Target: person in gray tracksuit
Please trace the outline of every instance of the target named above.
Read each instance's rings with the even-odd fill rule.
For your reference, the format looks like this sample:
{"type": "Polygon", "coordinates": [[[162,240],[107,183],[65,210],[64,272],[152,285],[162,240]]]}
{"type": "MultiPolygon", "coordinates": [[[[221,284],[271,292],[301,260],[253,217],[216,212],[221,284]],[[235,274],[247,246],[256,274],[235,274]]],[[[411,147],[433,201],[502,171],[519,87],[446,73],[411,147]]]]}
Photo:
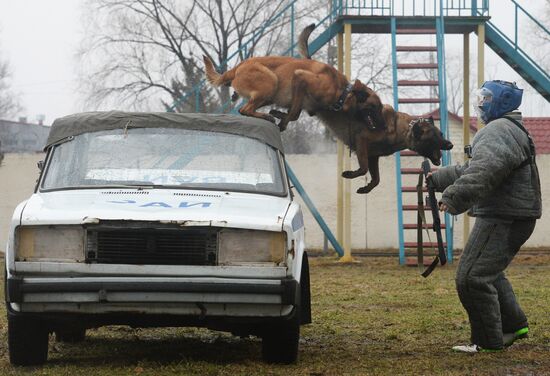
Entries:
{"type": "Polygon", "coordinates": [[[469,210],[469,214],[477,218],[459,263],[456,276],[456,288],[461,302],[467,312],[471,328],[471,344],[453,347],[454,351],[473,352],[501,350],[515,340],[526,336],[528,331],[528,321],[517,301],[511,285],[503,272],[534,230],[536,219],[541,217],[541,194],[538,170],[535,161],[534,144],[523,127],[521,112],[513,112],[521,102],[522,91],[513,84],[503,81],[489,81],[483,85],[478,96],[479,100],[477,109],[486,126],[477,132],[471,146],[471,159],[462,165],[444,167],[433,173],[430,178],[438,191],[443,192],[439,208],[456,216],[469,210]]]}

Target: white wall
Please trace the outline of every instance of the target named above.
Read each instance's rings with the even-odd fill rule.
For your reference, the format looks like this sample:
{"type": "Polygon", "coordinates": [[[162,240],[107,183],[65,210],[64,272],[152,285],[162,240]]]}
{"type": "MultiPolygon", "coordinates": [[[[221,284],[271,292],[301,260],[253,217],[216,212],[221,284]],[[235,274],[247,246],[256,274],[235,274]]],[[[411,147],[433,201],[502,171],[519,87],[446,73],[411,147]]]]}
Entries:
{"type": "MultiPolygon", "coordinates": [[[[396,248],[398,243],[395,178],[395,164],[393,156],[380,159],[381,184],[367,195],[352,194],[352,248],[396,248]]],[[[288,155],[287,160],[331,229],[336,232],[336,154],[326,154],[324,155],[288,155]]],[[[32,194],[38,174],[36,163],[44,157],[42,153],[36,154],[7,154],[0,168],[0,250],[4,250],[12,213],[17,204],[32,194]]],[[[534,233],[527,243],[528,247],[550,247],[550,209],[545,198],[550,196],[550,155],[539,155],[537,159],[541,176],[541,183],[543,191],[543,218],[539,220],[534,233]]],[[[303,203],[306,231],[306,240],[309,247],[323,248],[323,233],[303,203]]],[[[462,248],[462,216],[458,216],[455,225],[455,247],[462,248]]],[[[402,158],[402,167],[419,167],[420,158],[402,158]]],[[[364,178],[357,178],[352,181],[353,192],[365,183],[364,178]]],[[[406,242],[415,240],[416,232],[409,229],[406,233],[406,242]]],[[[409,193],[406,203],[416,204],[416,193],[409,193]]],[[[406,214],[405,222],[416,222],[415,212],[406,214]]],[[[417,176],[407,176],[408,185],[416,185],[417,176]]],[[[453,157],[454,162],[460,160],[462,154],[456,153],[453,157]]],[[[351,161],[356,164],[355,155],[351,161]]]]}
{"type": "Polygon", "coordinates": [[[18,154],[12,153],[7,153],[0,165],[0,251],[4,252],[6,244],[9,227],[14,209],[20,202],[28,198],[33,192],[39,171],[37,167],[37,162],[44,158],[45,154],[41,153],[18,154]]]}
{"type": "MultiPolygon", "coordinates": [[[[398,248],[397,209],[397,197],[395,179],[395,160],[393,156],[380,159],[381,184],[367,195],[352,194],[352,248],[398,248]]],[[[296,174],[332,231],[336,233],[336,155],[288,155],[287,159],[296,174]]],[[[543,217],[537,223],[535,231],[527,243],[526,247],[550,247],[550,207],[545,199],[550,196],[550,155],[538,155],[537,162],[541,176],[543,203],[543,217]]],[[[323,248],[323,234],[311,214],[304,208],[307,246],[315,248],[323,248]]],[[[462,215],[455,217],[454,248],[463,248],[463,230],[462,215]]],[[[402,167],[420,167],[421,158],[402,158],[402,167]]],[[[415,186],[419,177],[415,175],[404,177],[403,185],[415,186]]],[[[416,193],[405,193],[404,204],[416,204],[416,193]]],[[[416,230],[405,230],[405,241],[416,241],[416,230]]],[[[352,181],[352,192],[366,183],[364,178],[358,178],[352,181]]],[[[405,213],[404,222],[409,223],[416,223],[416,212],[405,213]]],[[[456,163],[462,160],[462,153],[453,153],[452,160],[456,163]]],[[[356,161],[355,156],[351,156],[355,169],[356,161]]],[[[472,226],[475,219],[471,217],[470,221],[472,226]]],[[[432,232],[432,242],[436,238],[432,232]]]]}

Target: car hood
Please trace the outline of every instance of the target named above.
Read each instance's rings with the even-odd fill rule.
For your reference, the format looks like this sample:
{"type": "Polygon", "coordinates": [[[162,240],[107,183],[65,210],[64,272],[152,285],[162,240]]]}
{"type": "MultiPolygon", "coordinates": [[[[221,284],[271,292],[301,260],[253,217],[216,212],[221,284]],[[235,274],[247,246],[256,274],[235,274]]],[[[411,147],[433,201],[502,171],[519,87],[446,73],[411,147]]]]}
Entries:
{"type": "Polygon", "coordinates": [[[190,191],[159,189],[130,190],[126,189],[89,189],[87,190],[68,190],[33,194],[26,204],[21,217],[21,225],[72,224],[98,223],[105,220],[140,221],[156,221],[164,223],[175,223],[188,226],[202,226],[233,227],[277,231],[281,231],[284,217],[291,202],[289,198],[247,193],[202,191],[190,191]]]}

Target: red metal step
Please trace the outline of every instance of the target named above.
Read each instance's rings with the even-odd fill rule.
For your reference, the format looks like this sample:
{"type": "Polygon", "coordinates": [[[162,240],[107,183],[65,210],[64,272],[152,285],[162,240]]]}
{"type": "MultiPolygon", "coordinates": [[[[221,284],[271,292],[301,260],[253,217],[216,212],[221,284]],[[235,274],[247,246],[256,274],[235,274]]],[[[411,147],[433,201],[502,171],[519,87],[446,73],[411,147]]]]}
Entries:
{"type": "MultiPolygon", "coordinates": [[[[400,190],[403,192],[417,192],[416,186],[405,186],[400,190]]],[[[427,192],[427,188],[425,187],[423,187],[423,192],[427,192]]]]}
{"type": "Polygon", "coordinates": [[[437,98],[399,98],[398,103],[408,104],[406,103],[415,104],[434,103],[439,103],[440,100],[437,98]]]}
{"type": "Polygon", "coordinates": [[[399,69],[437,69],[439,64],[435,63],[401,63],[403,64],[398,64],[397,67],[399,69]]]}
{"type": "MultiPolygon", "coordinates": [[[[403,211],[418,211],[418,205],[403,205],[403,211]]],[[[424,207],[425,211],[431,210],[429,205],[425,204],[424,207]]]]}
{"type": "Polygon", "coordinates": [[[399,80],[398,82],[398,86],[438,86],[438,81],[430,80],[426,81],[414,80],[399,80]]]}
{"type": "MultiPolygon", "coordinates": [[[[401,168],[401,173],[404,174],[409,174],[407,175],[413,174],[417,175],[424,171],[420,168],[401,168]]],[[[431,168],[431,172],[437,171],[437,168],[431,168]]]]}
{"type": "Polygon", "coordinates": [[[396,51],[399,52],[437,52],[437,47],[435,46],[396,46],[396,51]]]}
{"type": "MultiPolygon", "coordinates": [[[[428,248],[437,248],[438,246],[437,242],[423,242],[423,247],[428,248]]],[[[419,242],[405,242],[404,245],[405,248],[416,248],[418,243],[419,242]]],[[[443,246],[444,247],[446,247],[446,243],[444,241],[443,246]]]]}
{"type": "MultiPolygon", "coordinates": [[[[406,230],[417,229],[418,225],[415,223],[411,224],[404,224],[403,227],[406,230]]],[[[423,224],[422,228],[432,229],[433,225],[434,224],[429,223],[427,224],[423,224]]],[[[441,223],[441,228],[444,229],[445,229],[446,225],[443,223],[441,223]]]]}
{"type": "Polygon", "coordinates": [[[408,29],[404,28],[402,29],[398,29],[396,30],[396,34],[434,34],[436,33],[436,29],[431,29],[433,28],[427,29],[408,29]]]}
{"type": "Polygon", "coordinates": [[[409,157],[421,156],[419,154],[411,150],[405,150],[400,152],[400,156],[409,157]]]}

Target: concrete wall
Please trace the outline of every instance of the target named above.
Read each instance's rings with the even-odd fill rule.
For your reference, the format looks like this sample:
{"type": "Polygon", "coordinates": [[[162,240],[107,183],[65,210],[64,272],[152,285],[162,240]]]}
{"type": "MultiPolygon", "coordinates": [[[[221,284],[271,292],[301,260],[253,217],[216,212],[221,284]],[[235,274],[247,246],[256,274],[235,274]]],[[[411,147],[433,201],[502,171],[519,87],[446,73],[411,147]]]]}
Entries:
{"type": "MultiPolygon", "coordinates": [[[[398,238],[396,202],[397,198],[395,178],[395,164],[394,157],[385,157],[380,160],[381,184],[367,195],[352,194],[352,248],[398,248],[398,238]]],[[[332,231],[336,233],[336,155],[288,155],[286,158],[332,231]]],[[[550,209],[545,198],[550,197],[550,155],[538,155],[537,162],[540,171],[543,200],[543,217],[538,222],[534,233],[525,245],[529,247],[550,247],[550,209]]],[[[303,203],[308,247],[323,248],[323,233],[303,203]]],[[[463,215],[455,217],[454,248],[463,248],[463,215]]],[[[419,167],[420,158],[402,158],[402,167],[419,167]]],[[[403,185],[416,186],[418,176],[404,176],[403,185]]],[[[404,204],[416,204],[416,193],[405,193],[404,204]]],[[[358,178],[352,181],[352,192],[365,184],[365,178],[358,178]]],[[[416,241],[416,230],[405,230],[405,241],[416,241]]],[[[416,212],[405,213],[404,223],[416,223],[416,212]]],[[[462,160],[462,153],[453,153],[452,160],[456,162],[462,160]]],[[[356,168],[356,158],[352,156],[353,168],[356,168]]],[[[431,232],[432,241],[435,241],[435,234],[431,232]]],[[[475,219],[470,218],[472,226],[475,219]]]]}
{"type": "MultiPolygon", "coordinates": [[[[381,158],[381,184],[367,195],[352,194],[352,243],[354,248],[396,248],[398,243],[395,178],[394,157],[381,158]]],[[[336,154],[323,155],[287,155],[288,161],[315,204],[332,230],[336,232],[336,154]]],[[[32,194],[38,174],[36,163],[45,156],[41,153],[34,154],[7,154],[0,167],[0,250],[4,249],[12,213],[17,204],[32,194]]],[[[541,176],[541,183],[543,190],[544,213],[527,245],[531,247],[550,247],[550,209],[545,198],[550,197],[550,155],[539,155],[537,159],[541,176]]],[[[308,247],[323,248],[323,235],[319,227],[303,203],[308,247]]],[[[462,248],[462,216],[457,216],[455,224],[455,248],[462,248]]],[[[419,167],[419,158],[402,158],[403,167],[419,167]]],[[[362,177],[352,181],[353,192],[366,183],[362,177]]],[[[415,230],[408,230],[405,241],[414,241],[416,235],[415,230]]],[[[417,176],[409,176],[404,184],[416,186],[417,176]]],[[[409,193],[406,203],[416,204],[416,193],[409,193]]],[[[416,213],[407,213],[405,222],[416,222],[416,213]]],[[[462,156],[458,153],[453,156],[453,161],[459,161],[462,156]]],[[[351,160],[356,163],[354,155],[351,160]]]]}
{"type": "Polygon", "coordinates": [[[39,171],[37,167],[37,162],[45,157],[45,153],[27,153],[23,154],[17,153],[7,153],[0,165],[0,251],[4,251],[7,240],[7,236],[14,209],[20,202],[28,198],[33,193],[39,171]]]}

